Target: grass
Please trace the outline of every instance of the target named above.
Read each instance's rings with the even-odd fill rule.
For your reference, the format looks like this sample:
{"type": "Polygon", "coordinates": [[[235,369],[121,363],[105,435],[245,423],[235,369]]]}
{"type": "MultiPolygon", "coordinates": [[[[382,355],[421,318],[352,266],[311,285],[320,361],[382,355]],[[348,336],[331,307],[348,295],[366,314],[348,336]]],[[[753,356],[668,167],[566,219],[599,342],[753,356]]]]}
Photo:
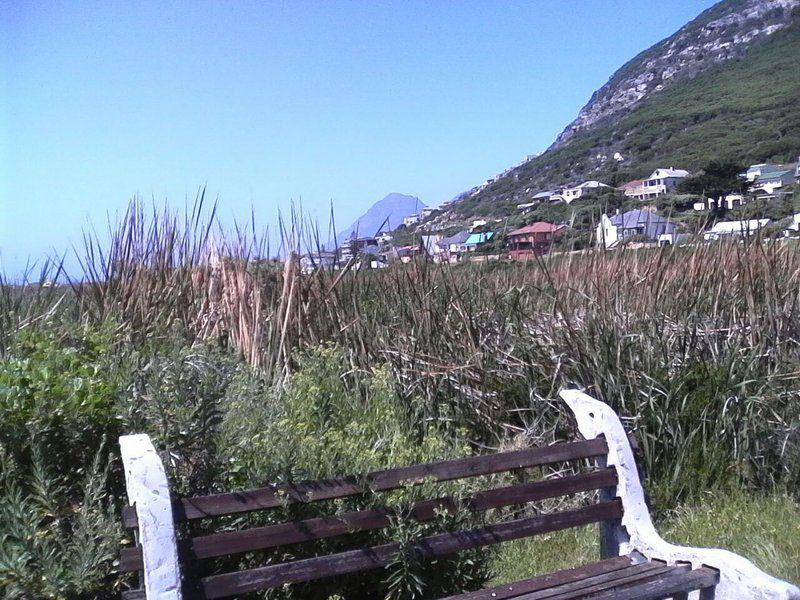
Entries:
{"type": "MultiPolygon", "coordinates": [[[[800,583],[800,503],[783,493],[765,495],[734,491],[730,493],[707,493],[694,503],[682,505],[668,512],[656,525],[665,539],[675,544],[728,549],[747,558],[759,567],[772,575],[796,584],[800,583]]],[[[581,528],[526,539],[503,545],[492,559],[493,584],[498,585],[537,575],[574,567],[599,559],[598,526],[586,526],[581,528]]]]}

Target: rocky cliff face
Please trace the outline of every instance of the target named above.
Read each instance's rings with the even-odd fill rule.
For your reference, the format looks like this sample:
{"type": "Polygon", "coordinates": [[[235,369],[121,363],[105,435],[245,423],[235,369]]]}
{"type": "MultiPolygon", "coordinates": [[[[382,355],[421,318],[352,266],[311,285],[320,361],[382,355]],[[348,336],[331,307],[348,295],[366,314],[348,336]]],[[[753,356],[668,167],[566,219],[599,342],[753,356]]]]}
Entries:
{"type": "Polygon", "coordinates": [[[791,11],[800,5],[800,0],[726,0],[707,10],[671,36],[637,56],[616,72],[605,86],[596,91],[577,117],[557,138],[551,149],[558,148],[581,132],[590,130],[595,125],[629,111],[643,100],[679,80],[696,75],[714,65],[743,55],[749,47],[789,25],[791,11]]]}

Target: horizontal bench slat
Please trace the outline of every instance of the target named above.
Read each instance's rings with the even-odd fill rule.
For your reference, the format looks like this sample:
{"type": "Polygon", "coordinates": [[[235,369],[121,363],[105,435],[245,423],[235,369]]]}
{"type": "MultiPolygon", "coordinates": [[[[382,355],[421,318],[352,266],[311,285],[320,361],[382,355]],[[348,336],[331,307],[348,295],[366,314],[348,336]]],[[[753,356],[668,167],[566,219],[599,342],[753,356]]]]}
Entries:
{"type": "Polygon", "coordinates": [[[557,586],[585,580],[590,577],[619,571],[633,565],[633,561],[630,556],[624,555],[570,569],[562,570],[515,582],[455,595],[439,600],[504,600],[540,590],[549,590],[557,586]]]}
{"type": "MultiPolygon", "coordinates": [[[[444,481],[490,474],[572,460],[595,457],[607,454],[607,446],[605,440],[599,438],[590,440],[557,444],[529,449],[456,459],[374,472],[362,477],[355,476],[326,480],[277,485],[253,490],[177,499],[173,508],[175,521],[180,521],[247,512],[277,507],[290,503],[302,503],[333,499],[356,495],[371,491],[386,491],[429,481],[444,481]]],[[[126,527],[137,527],[135,507],[123,507],[123,522],[126,527]]]]}
{"type": "MultiPolygon", "coordinates": [[[[357,532],[387,527],[396,513],[385,507],[370,509],[237,531],[225,532],[193,538],[189,543],[187,549],[190,555],[197,559],[204,559],[326,538],[357,532]]],[[[459,501],[449,496],[415,503],[410,510],[402,513],[418,521],[428,521],[435,517],[438,508],[454,512],[462,505],[466,510],[481,511],[575,493],[594,490],[617,485],[616,470],[608,468],[592,472],[483,491],[459,501]]],[[[123,549],[120,558],[120,569],[124,571],[140,570],[143,566],[140,547],[123,549]]]]}
{"type": "Polygon", "coordinates": [[[669,566],[662,563],[645,562],[614,573],[589,578],[585,580],[565,585],[553,589],[518,596],[514,600],[574,600],[583,599],[608,590],[618,590],[625,589],[631,586],[658,579],[689,570],[686,566],[679,567],[669,566]]]}
{"type": "Polygon", "coordinates": [[[593,600],[658,600],[676,594],[714,587],[719,582],[719,575],[715,570],[705,567],[675,574],[670,574],[652,581],[625,588],[606,591],[593,596],[593,600]]]}
{"type": "MultiPolygon", "coordinates": [[[[370,548],[285,563],[203,578],[199,584],[206,599],[220,598],[274,587],[290,583],[304,582],[326,577],[386,566],[392,562],[400,548],[399,544],[392,543],[370,548]]],[[[415,544],[415,548],[423,558],[431,558],[553,531],[579,526],[622,516],[622,506],[619,498],[611,501],[573,510],[504,522],[470,530],[436,535],[423,538],[415,544]]]]}

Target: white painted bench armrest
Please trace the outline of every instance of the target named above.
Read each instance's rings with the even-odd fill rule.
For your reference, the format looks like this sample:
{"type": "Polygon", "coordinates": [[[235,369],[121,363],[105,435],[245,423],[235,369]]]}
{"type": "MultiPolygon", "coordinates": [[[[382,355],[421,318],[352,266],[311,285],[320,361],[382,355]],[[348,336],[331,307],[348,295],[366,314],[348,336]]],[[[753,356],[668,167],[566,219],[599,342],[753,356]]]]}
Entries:
{"type": "Polygon", "coordinates": [[[606,465],[615,467],[618,477],[617,493],[623,504],[622,525],[626,530],[630,540],[619,548],[621,554],[637,551],[647,558],[665,561],[669,564],[680,562],[691,563],[694,568],[707,565],[720,571],[720,579],[715,596],[716,600],[800,600],[800,589],[793,585],[768,575],[744,558],[726,550],[685,547],[668,543],[659,536],[651,520],[632,450],[623,426],[615,412],[607,405],[577,390],[565,390],[560,393],[575,415],[580,432],[588,440],[604,435],[609,451],[606,465]]]}
{"type": "Polygon", "coordinates": [[[135,506],[138,521],[139,541],[143,554],[145,594],[148,600],[182,600],[181,578],[170,494],[166,475],[160,459],[149,437],[143,434],[121,436],[119,440],[129,503],[135,506]]]}

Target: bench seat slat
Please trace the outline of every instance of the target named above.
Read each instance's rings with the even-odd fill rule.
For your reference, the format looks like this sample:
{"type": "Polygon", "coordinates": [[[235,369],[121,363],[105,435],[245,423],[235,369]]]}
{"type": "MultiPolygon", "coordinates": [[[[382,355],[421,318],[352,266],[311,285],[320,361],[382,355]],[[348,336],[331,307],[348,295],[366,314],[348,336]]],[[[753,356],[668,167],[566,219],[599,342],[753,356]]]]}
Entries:
{"type": "MultiPolygon", "coordinates": [[[[197,560],[275,547],[387,527],[397,513],[385,507],[371,509],[235,531],[212,534],[191,539],[187,545],[188,554],[197,560]]],[[[467,510],[476,512],[608,487],[617,485],[616,471],[611,468],[596,471],[479,492],[461,502],[449,496],[415,503],[408,512],[402,511],[403,515],[422,522],[434,519],[438,509],[456,512],[461,505],[467,510]]],[[[125,548],[120,555],[120,570],[133,571],[142,569],[141,547],[125,548]]]]}
{"type": "Polygon", "coordinates": [[[631,556],[623,555],[574,568],[557,571],[528,579],[506,584],[450,596],[439,600],[505,600],[518,597],[523,594],[543,590],[570,583],[581,581],[593,576],[616,572],[631,566],[634,564],[631,556]]]}
{"type": "MultiPolygon", "coordinates": [[[[386,566],[392,562],[400,548],[399,544],[392,543],[374,547],[296,561],[203,578],[199,583],[205,598],[220,598],[274,587],[289,583],[306,582],[321,578],[386,566]]],[[[578,509],[504,522],[470,530],[440,534],[423,538],[415,544],[415,548],[423,558],[433,558],[457,552],[553,531],[579,526],[622,516],[622,505],[618,498],[609,502],[600,503],[578,509]]]]}
{"type": "MultiPolygon", "coordinates": [[[[181,521],[233,514],[278,507],[291,503],[301,503],[328,500],[362,494],[368,491],[387,491],[431,481],[446,481],[550,464],[605,455],[608,451],[606,443],[602,438],[585,441],[562,443],[516,451],[469,457],[374,472],[362,477],[352,477],[277,485],[253,490],[177,499],[173,507],[175,521],[181,521]]],[[[123,524],[130,528],[137,526],[135,507],[123,507],[123,524]]]]}
{"type": "Polygon", "coordinates": [[[680,567],[668,566],[662,563],[646,562],[612,573],[595,577],[591,577],[581,581],[560,586],[547,590],[517,596],[514,600],[574,600],[591,596],[611,590],[621,590],[645,582],[656,580],[672,574],[681,573],[688,570],[688,566],[680,567]]]}
{"type": "Polygon", "coordinates": [[[651,581],[628,587],[603,592],[592,596],[593,600],[657,600],[678,594],[715,587],[719,580],[719,572],[704,566],[696,569],[664,576],[651,581]]]}

